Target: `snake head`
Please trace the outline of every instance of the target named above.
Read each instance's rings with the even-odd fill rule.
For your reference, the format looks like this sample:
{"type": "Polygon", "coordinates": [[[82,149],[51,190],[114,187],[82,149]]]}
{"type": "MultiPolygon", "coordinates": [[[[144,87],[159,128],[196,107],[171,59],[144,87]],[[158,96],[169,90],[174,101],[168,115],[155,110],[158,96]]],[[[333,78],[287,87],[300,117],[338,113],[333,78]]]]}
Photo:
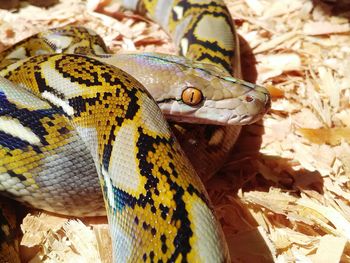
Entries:
{"type": "Polygon", "coordinates": [[[154,97],[162,111],[168,119],[179,122],[189,122],[203,124],[228,125],[245,125],[250,124],[262,118],[270,107],[270,96],[268,90],[264,87],[241,80],[233,77],[224,70],[215,65],[205,63],[195,62],[183,57],[168,55],[163,55],[145,54],[145,56],[155,56],[155,59],[162,60],[164,64],[168,63],[166,70],[161,70],[161,78],[166,79],[162,86],[167,88],[158,89],[164,92],[158,93],[154,97]]]}
{"type": "Polygon", "coordinates": [[[195,62],[184,57],[165,54],[153,53],[136,53],[131,54],[123,54],[101,57],[99,59],[122,69],[137,79],[149,92],[156,101],[167,119],[172,121],[202,124],[229,125],[244,125],[252,123],[260,119],[270,107],[270,96],[268,92],[264,87],[241,80],[233,77],[223,69],[215,65],[199,62],[195,62]]]}

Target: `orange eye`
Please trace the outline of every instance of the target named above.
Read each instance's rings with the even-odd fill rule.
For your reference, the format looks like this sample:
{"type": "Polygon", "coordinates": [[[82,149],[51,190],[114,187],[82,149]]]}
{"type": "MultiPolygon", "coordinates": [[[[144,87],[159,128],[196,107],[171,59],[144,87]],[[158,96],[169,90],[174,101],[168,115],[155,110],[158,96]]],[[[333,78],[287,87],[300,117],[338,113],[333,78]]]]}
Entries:
{"type": "Polygon", "coordinates": [[[192,87],[188,87],[182,92],[182,96],[181,97],[183,102],[188,105],[193,106],[198,105],[203,99],[203,95],[201,91],[196,88],[192,87]]]}

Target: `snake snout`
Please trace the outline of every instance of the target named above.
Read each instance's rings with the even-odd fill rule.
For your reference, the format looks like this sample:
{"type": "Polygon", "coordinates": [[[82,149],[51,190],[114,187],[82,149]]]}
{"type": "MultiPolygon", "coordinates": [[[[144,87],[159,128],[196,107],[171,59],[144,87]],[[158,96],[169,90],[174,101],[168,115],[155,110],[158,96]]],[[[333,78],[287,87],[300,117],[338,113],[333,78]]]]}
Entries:
{"type": "Polygon", "coordinates": [[[240,97],[241,104],[237,107],[236,107],[234,111],[230,117],[228,123],[230,125],[248,125],[257,121],[261,119],[262,117],[267,111],[270,108],[271,102],[270,96],[268,92],[264,87],[260,86],[256,86],[256,87],[240,97]]]}

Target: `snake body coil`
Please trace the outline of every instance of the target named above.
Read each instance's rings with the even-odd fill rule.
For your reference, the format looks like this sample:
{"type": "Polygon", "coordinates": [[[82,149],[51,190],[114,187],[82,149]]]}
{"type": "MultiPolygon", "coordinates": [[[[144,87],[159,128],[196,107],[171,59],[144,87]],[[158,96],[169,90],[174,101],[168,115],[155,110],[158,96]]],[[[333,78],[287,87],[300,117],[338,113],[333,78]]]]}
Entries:
{"type": "MultiPolygon", "coordinates": [[[[137,261],[142,258],[150,260],[175,261],[181,259],[192,261],[199,258],[203,262],[220,262],[226,260],[228,256],[221,231],[209,207],[207,195],[201,183],[171,133],[158,107],[141,85],[129,75],[118,69],[91,58],[75,55],[50,55],[31,58],[20,67],[15,69],[8,78],[21,80],[22,87],[12,85],[6,80],[1,81],[2,106],[4,115],[1,120],[21,132],[16,136],[2,132],[2,135],[16,141],[18,147],[11,149],[10,139],[7,147],[2,146],[3,157],[1,163],[10,185],[10,178],[15,184],[6,189],[15,196],[21,193],[23,199],[35,197],[37,207],[65,214],[69,208],[65,205],[61,207],[57,199],[53,200],[54,207],[47,207],[49,193],[61,197],[64,204],[64,195],[68,196],[66,188],[71,182],[71,191],[76,191],[78,173],[84,173],[95,167],[84,167],[85,161],[76,157],[90,156],[81,153],[84,149],[75,149],[75,140],[82,139],[92,155],[103,191],[112,236],[116,262],[137,261]],[[35,184],[20,186],[20,182],[30,180],[48,180],[39,187],[35,184]],[[31,171],[41,171],[46,174],[33,174],[32,178],[22,178],[31,171]],[[211,247],[210,251],[200,248],[203,238],[211,247]],[[67,169],[57,174],[52,170],[61,167],[67,169]],[[77,162],[63,164],[68,158],[77,162]],[[66,119],[72,126],[66,126],[66,119]]],[[[79,181],[88,196],[90,182],[79,181]]]]}
{"type": "MultiPolygon", "coordinates": [[[[58,213],[79,216],[108,214],[115,262],[229,262],[229,256],[222,230],[213,213],[204,187],[173,136],[156,103],[160,105],[167,118],[179,121],[213,124],[247,124],[257,120],[267,111],[270,97],[265,89],[230,77],[232,59],[236,49],[235,42],[236,38],[229,14],[224,4],[219,1],[173,1],[144,1],[132,6],[148,13],[172,34],[183,55],[214,64],[207,65],[177,57],[155,54],[126,55],[114,56],[105,54],[107,50],[101,39],[90,30],[71,27],[50,30],[22,41],[0,55],[0,139],[0,190],[8,196],[37,208],[58,213]],[[187,88],[198,90],[202,96],[198,104],[183,96],[187,88]],[[179,81],[161,78],[174,71],[179,81]],[[218,35],[205,29],[209,25],[222,32],[218,35]],[[147,74],[140,70],[140,66],[150,70],[147,74]],[[146,76],[154,74],[153,78],[148,83],[146,76]],[[167,15],[161,15],[164,7],[167,15]],[[169,87],[160,91],[167,83],[169,87]],[[61,52],[68,54],[51,54],[61,52]]],[[[213,126],[202,126],[197,133],[186,124],[177,135],[202,175],[210,172],[203,164],[203,160],[215,159],[226,154],[234,142],[225,140],[224,149],[216,145],[213,150],[210,137],[219,129],[226,130],[224,137],[240,128],[217,128],[213,126]],[[191,138],[195,134],[199,151],[194,154],[191,138]]]]}

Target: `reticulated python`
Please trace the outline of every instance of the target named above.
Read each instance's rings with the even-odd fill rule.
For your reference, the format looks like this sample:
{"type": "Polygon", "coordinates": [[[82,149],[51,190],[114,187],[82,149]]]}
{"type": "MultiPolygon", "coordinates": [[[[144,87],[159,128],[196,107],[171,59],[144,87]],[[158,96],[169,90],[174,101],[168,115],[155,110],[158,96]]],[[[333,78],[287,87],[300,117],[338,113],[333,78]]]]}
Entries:
{"type": "MultiPolygon", "coordinates": [[[[115,262],[134,261],[146,261],[175,262],[179,261],[220,262],[228,261],[227,249],[221,230],[212,213],[205,190],[171,134],[158,109],[140,83],[124,72],[104,62],[111,63],[112,56],[86,56],[72,55],[41,55],[16,62],[11,60],[0,73],[12,82],[1,78],[1,156],[2,170],[1,185],[11,196],[45,210],[75,215],[91,215],[102,211],[97,177],[90,176],[98,172],[110,223],[115,262]],[[80,205],[83,199],[86,205],[80,205]],[[90,160],[92,155],[95,165],[90,160]]],[[[210,66],[206,67],[195,63],[197,70],[175,57],[147,54],[134,56],[135,60],[147,61],[160,70],[172,60],[180,73],[189,70],[184,77],[195,71],[191,81],[200,79],[222,87],[233,85],[236,92],[226,94],[225,98],[241,96],[241,102],[251,107],[255,113],[244,119],[249,123],[265,112],[268,102],[266,90],[236,80],[210,66]]],[[[153,96],[165,105],[174,102],[178,103],[174,110],[183,108],[181,104],[184,85],[176,93],[175,100],[153,96]]],[[[84,53],[84,49],[77,50],[71,42],[65,52],[70,52],[68,48],[74,48],[74,53],[84,53]]],[[[101,43],[88,42],[89,53],[101,43]]],[[[180,41],[183,49],[191,50],[189,41],[180,41]]],[[[15,59],[21,51],[17,46],[17,52],[11,54],[15,59]]],[[[202,89],[201,94],[209,100],[210,96],[202,89]]],[[[43,47],[41,42],[38,49],[32,45],[34,53],[43,47]]],[[[183,2],[174,8],[178,14],[183,2]]],[[[202,9],[207,15],[214,11],[202,9]]],[[[196,18],[206,20],[204,15],[196,18]]],[[[116,61],[111,64],[121,67],[116,61]]],[[[198,120],[206,118],[198,115],[198,120]]],[[[188,23],[185,28],[190,28],[188,23]]]]}

